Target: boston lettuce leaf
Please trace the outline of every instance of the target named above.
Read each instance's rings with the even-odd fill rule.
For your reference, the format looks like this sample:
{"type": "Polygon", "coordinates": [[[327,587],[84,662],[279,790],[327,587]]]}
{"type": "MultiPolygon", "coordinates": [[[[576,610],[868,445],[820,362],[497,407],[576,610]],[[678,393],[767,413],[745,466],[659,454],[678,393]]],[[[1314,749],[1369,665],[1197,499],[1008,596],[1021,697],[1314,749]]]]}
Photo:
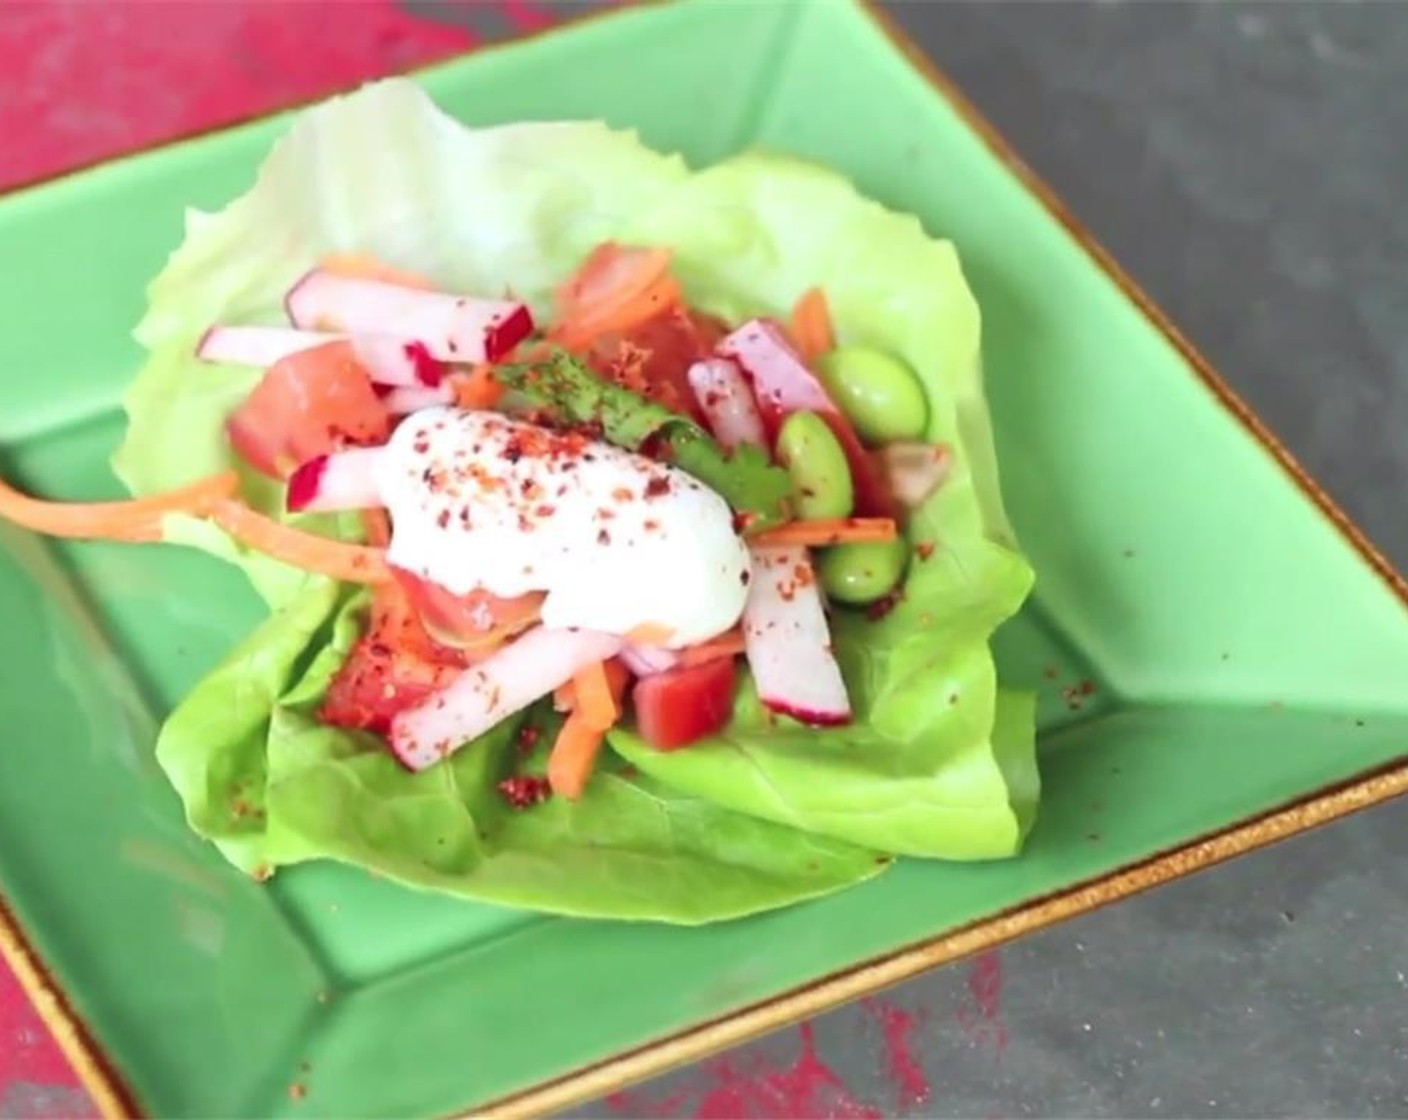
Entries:
{"type": "Polygon", "coordinates": [[[544,769],[543,747],[523,758],[517,721],[507,721],[439,767],[411,776],[370,735],[323,726],[315,714],[326,685],[359,632],[364,598],[325,583],[277,611],[182,702],[163,727],[156,754],[185,803],[191,826],[214,841],[230,861],[256,876],[282,865],[322,856],[349,862],[410,884],[484,901],[573,915],[696,923],[731,918],[820,895],[874,876],[891,862],[885,855],[729,810],[613,764],[597,775],[580,803],[552,799],[527,810],[513,810],[495,786],[509,774],[544,769]]]}
{"type": "MultiPolygon", "coordinates": [[[[247,871],[324,856],[353,862],[409,882],[479,898],[561,912],[693,922],[727,917],[822,893],[876,873],[876,851],[965,860],[1015,854],[1032,820],[1038,791],[1029,700],[999,691],[989,650],[991,632],[1020,606],[1033,580],[1004,516],[980,367],[980,318],[952,245],[929,237],[916,221],[864,200],[842,176],[789,158],[748,152],[698,173],[599,123],[543,123],[468,130],[439,112],[412,82],[392,79],[302,114],[263,165],[251,190],[217,214],[188,214],[186,238],[149,289],[150,306],[136,333],[149,355],[125,399],[130,426],[114,465],[134,494],[152,493],[235,464],[222,423],[257,377],[257,370],[197,364],[191,351],[209,324],[279,323],[285,288],[329,252],[365,253],[456,291],[515,294],[546,313],[552,289],[602,240],[668,246],[691,301],[732,318],[784,313],[808,286],[825,288],[841,342],[876,346],[903,358],[918,372],[931,402],[928,437],[954,448],[953,473],[908,526],[917,550],[902,599],[881,619],[839,612],[833,638],[858,715],[853,726],[821,732],[763,712],[746,682],[732,724],[717,738],[667,755],[648,750],[627,724],[610,737],[614,751],[580,804],[554,800],[515,814],[492,787],[516,760],[513,727],[502,727],[423,775],[406,774],[369,737],[319,726],[316,703],[359,625],[355,593],[247,552],[209,524],[171,516],[165,536],[242,565],[274,614],[170,716],[158,755],[185,802],[192,825],[247,871]]],[[[351,539],[360,531],[355,516],[300,515],[298,525],[351,539]]],[[[247,500],[282,518],[280,489],[245,472],[247,500]]]]}

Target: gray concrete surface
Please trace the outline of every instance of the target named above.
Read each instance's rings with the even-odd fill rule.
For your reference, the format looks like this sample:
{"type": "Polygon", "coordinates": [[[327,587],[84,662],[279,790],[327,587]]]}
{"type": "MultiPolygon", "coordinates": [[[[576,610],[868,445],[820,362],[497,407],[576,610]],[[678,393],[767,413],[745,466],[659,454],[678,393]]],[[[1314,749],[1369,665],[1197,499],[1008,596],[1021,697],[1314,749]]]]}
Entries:
{"type": "MultiPolygon", "coordinates": [[[[1408,479],[1408,8],[1397,4],[949,3],[891,4],[900,20],[1182,327],[1401,568],[1408,564],[1404,479],[1408,479]]],[[[1014,944],[980,965],[958,964],[908,984],[886,998],[916,1018],[908,1045],[921,1069],[899,1070],[873,1008],[843,1008],[814,1024],[818,1054],[835,1077],[814,1092],[796,1093],[799,1035],[782,1031],[712,1065],[681,1071],[580,1115],[863,1115],[955,1117],[1058,1116],[1359,1117],[1408,1114],[1408,806],[1398,802],[1014,944]]]]}

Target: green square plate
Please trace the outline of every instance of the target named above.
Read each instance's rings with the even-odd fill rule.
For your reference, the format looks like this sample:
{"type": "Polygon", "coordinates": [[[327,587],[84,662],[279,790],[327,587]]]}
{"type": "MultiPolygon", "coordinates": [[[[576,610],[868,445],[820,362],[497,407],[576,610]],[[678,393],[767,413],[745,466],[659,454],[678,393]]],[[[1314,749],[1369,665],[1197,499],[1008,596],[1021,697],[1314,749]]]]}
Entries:
{"type": "MultiPolygon", "coordinates": [[[[290,870],[265,887],[241,878],[189,833],[150,752],[158,719],[258,617],[257,603],[231,569],[173,548],[95,545],[51,548],[21,534],[0,534],[0,612],[6,638],[0,705],[7,731],[0,767],[0,939],[106,1111],[213,1116],[444,1114],[461,1108],[523,1114],[564,1106],[956,957],[1408,789],[1408,589],[1138,293],[1098,254],[950,88],[860,7],[845,1],[763,5],[697,1],[620,13],[424,73],[437,101],[470,122],[597,115],[703,163],[755,141],[824,161],[958,244],[985,315],[985,355],[1009,511],[1040,576],[1034,604],[998,636],[1006,678],[1041,689],[1046,802],[1027,854],[985,867],[906,863],[868,885],[823,901],[724,926],[689,929],[549,919],[415,893],[330,864],[290,870]]],[[[118,494],[106,460],[119,435],[118,396],[140,357],[127,334],[142,310],[144,287],[177,239],[184,205],[216,206],[240,191],[284,122],[274,118],[105,166],[0,200],[0,436],[4,473],[49,496],[118,494]]]]}

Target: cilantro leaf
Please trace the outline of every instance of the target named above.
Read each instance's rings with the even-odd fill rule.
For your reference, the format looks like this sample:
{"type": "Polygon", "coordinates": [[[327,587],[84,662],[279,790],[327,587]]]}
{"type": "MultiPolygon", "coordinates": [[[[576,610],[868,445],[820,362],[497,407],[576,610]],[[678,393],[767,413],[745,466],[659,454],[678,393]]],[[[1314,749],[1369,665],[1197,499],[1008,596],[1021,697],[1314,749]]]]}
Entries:
{"type": "Polygon", "coordinates": [[[604,379],[572,355],[558,349],[544,361],[496,366],[495,378],[568,424],[599,424],[606,441],[633,451],[651,442],[663,452],[662,457],[715,491],[738,513],[743,515],[750,531],[758,531],[790,520],[791,481],[786,471],[771,462],[763,448],[748,445],[727,453],[700,425],[628,389],[604,379]]]}

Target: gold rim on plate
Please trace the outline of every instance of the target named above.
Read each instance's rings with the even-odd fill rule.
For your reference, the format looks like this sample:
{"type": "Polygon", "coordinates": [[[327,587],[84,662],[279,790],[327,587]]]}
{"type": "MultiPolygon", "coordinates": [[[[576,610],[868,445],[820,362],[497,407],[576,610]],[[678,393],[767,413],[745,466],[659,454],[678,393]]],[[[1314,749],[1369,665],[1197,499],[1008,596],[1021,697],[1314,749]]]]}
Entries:
{"type": "MultiPolygon", "coordinates": [[[[1391,763],[1109,873],[839,971],[814,982],[458,1115],[518,1119],[559,1111],[616,1092],[627,1085],[695,1061],[962,958],[1408,793],[1408,762],[1391,763]]],[[[1243,401],[980,112],[874,0],[859,0],[861,8],[937,95],[950,105],[1181,355],[1187,364],[1256,442],[1260,444],[1404,604],[1408,606],[1408,583],[1243,401]]],[[[144,1115],[115,1065],[75,1011],[0,894],[0,957],[11,969],[102,1114],[112,1118],[144,1115]]],[[[610,16],[611,11],[595,11],[475,52],[501,49],[610,16]]],[[[169,140],[163,148],[226,130],[270,114],[262,113],[169,140]]],[[[326,93],[280,111],[304,107],[334,94],[326,93]]],[[[76,168],[49,179],[62,178],[88,169],[76,168]]]]}

